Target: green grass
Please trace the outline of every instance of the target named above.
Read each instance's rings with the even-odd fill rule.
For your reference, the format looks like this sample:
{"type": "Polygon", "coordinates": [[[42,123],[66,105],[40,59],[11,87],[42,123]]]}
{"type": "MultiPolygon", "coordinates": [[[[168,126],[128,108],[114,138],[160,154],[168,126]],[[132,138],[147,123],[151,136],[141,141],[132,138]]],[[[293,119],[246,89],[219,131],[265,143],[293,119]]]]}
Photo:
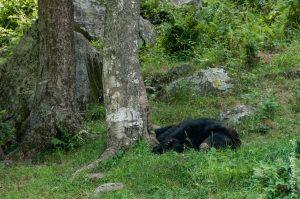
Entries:
{"type": "MultiPolygon", "coordinates": [[[[86,115],[86,123],[84,127],[92,132],[92,136],[85,145],[78,149],[67,152],[57,151],[44,154],[33,164],[29,163],[0,163],[0,198],[89,198],[98,185],[108,182],[122,182],[126,186],[120,191],[104,193],[98,198],[135,198],[139,199],[156,198],[176,198],[180,199],[207,198],[221,199],[226,198],[284,198],[285,192],[278,190],[277,186],[282,186],[290,190],[292,177],[291,164],[296,177],[298,192],[300,184],[300,162],[297,158],[292,164],[291,159],[294,148],[291,140],[300,140],[300,134],[299,89],[299,79],[291,79],[281,76],[272,79],[264,78],[265,74],[284,72],[297,66],[298,55],[292,53],[299,43],[294,42],[277,56],[273,58],[269,64],[263,65],[259,68],[260,72],[255,69],[248,75],[235,76],[240,84],[232,92],[225,94],[198,96],[183,92],[180,96],[161,101],[151,100],[152,119],[155,124],[162,125],[172,124],[188,118],[203,117],[214,117],[223,111],[239,103],[249,104],[256,107],[258,111],[256,115],[248,118],[242,123],[234,126],[240,133],[243,144],[240,149],[234,151],[230,150],[201,152],[190,150],[182,154],[171,152],[161,155],[152,154],[146,144],[142,141],[136,146],[125,153],[121,152],[116,156],[102,163],[91,172],[104,172],[107,176],[98,180],[93,180],[85,177],[86,172],[72,180],[72,174],[84,165],[96,159],[106,147],[106,130],[102,106],[92,105],[86,115]],[[266,118],[272,122],[265,134],[260,133],[266,118]],[[290,64],[283,67],[282,60],[290,64]],[[269,69],[274,67],[274,71],[269,69]]],[[[285,198],[298,198],[290,193],[285,198]]]]}
{"type": "MultiPolygon", "coordinates": [[[[178,64],[187,62],[192,65],[195,70],[210,67],[224,67],[234,80],[234,89],[230,92],[223,94],[208,94],[200,96],[183,91],[171,98],[159,100],[155,99],[150,100],[152,119],[154,124],[162,126],[176,123],[189,118],[208,117],[215,117],[220,113],[233,107],[238,104],[247,104],[257,108],[257,113],[253,116],[247,118],[240,124],[233,125],[241,135],[242,145],[238,150],[217,151],[213,149],[207,152],[201,152],[190,150],[180,154],[171,151],[162,155],[153,155],[144,141],[139,142],[136,146],[125,153],[121,151],[115,156],[97,166],[92,172],[103,172],[107,175],[103,179],[93,180],[86,177],[87,171],[72,180],[72,174],[84,165],[98,158],[106,147],[107,131],[105,124],[104,106],[91,105],[85,117],[86,121],[83,127],[91,134],[82,147],[66,152],[57,149],[42,155],[34,162],[0,162],[0,198],[64,198],[89,198],[98,185],[109,182],[122,182],[125,186],[122,190],[103,194],[99,198],[145,199],[152,198],[189,199],[200,198],[223,199],[232,199],[299,198],[300,184],[300,160],[293,157],[294,146],[293,142],[300,139],[300,85],[299,78],[288,78],[285,74],[291,69],[300,67],[300,42],[294,38],[285,38],[283,29],[274,27],[270,30],[260,24],[270,16],[275,27],[284,25],[286,12],[277,11],[277,7],[284,7],[285,1],[279,1],[278,5],[270,3],[265,5],[275,7],[276,15],[269,12],[266,19],[263,13],[256,15],[249,5],[237,6],[235,1],[229,1],[221,2],[213,0],[209,0],[206,7],[203,11],[205,15],[203,19],[209,18],[210,23],[203,22],[203,43],[193,49],[192,57],[183,60],[166,53],[162,46],[144,47],[141,52],[141,70],[145,78],[165,76],[169,69],[178,64]],[[266,60],[261,59],[258,65],[250,68],[245,65],[244,44],[240,42],[249,39],[253,39],[259,47],[260,53],[271,56],[266,60]],[[275,31],[273,37],[261,38],[262,35],[268,35],[270,31],[275,31]],[[291,195],[293,186],[298,191],[298,195],[291,195]],[[236,26],[236,30],[227,31],[230,25],[236,26]],[[248,16],[243,19],[242,15],[248,16]],[[294,186],[293,180],[297,181],[294,186]]],[[[160,37],[157,42],[162,42],[160,37]]]]}
{"type": "Polygon", "coordinates": [[[67,154],[58,152],[47,156],[43,163],[35,165],[28,164],[4,165],[2,162],[0,172],[1,198],[85,198],[99,185],[106,182],[121,182],[125,184],[125,188],[121,191],[102,194],[102,198],[219,198],[256,198],[266,194],[262,186],[253,180],[253,170],[263,165],[273,165],[277,166],[289,164],[289,158],[290,154],[293,149],[289,140],[300,136],[291,133],[287,134],[275,133],[264,136],[250,136],[243,139],[243,144],[242,148],[236,151],[227,150],[223,151],[217,151],[213,150],[201,153],[191,150],[183,154],[178,154],[174,152],[170,152],[159,156],[150,153],[146,144],[142,142],[124,155],[113,158],[99,165],[95,171],[103,171],[107,174],[105,178],[94,181],[82,176],[79,177],[72,181],[71,176],[74,171],[84,164],[96,158],[103,150],[103,144],[99,139],[94,141],[75,152],[67,154]]]}

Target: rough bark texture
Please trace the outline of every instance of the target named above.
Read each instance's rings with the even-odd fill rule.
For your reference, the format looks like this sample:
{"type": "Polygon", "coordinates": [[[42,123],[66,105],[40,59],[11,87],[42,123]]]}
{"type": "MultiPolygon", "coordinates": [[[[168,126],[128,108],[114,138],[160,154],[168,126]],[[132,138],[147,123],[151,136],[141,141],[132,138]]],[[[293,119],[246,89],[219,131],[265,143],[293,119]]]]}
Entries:
{"type": "Polygon", "coordinates": [[[105,26],[105,40],[103,62],[103,81],[104,99],[106,107],[107,122],[109,129],[109,140],[107,153],[111,153],[116,149],[126,149],[133,145],[139,138],[144,137],[150,144],[154,144],[156,141],[152,128],[148,119],[148,104],[144,84],[139,69],[138,46],[139,16],[139,12],[140,0],[134,0],[127,1],[123,0],[111,0],[107,2],[107,12],[105,26]]]}
{"type": "Polygon", "coordinates": [[[18,153],[26,157],[31,157],[37,153],[44,150],[51,143],[51,139],[60,131],[67,130],[71,132],[75,132],[79,130],[79,125],[80,119],[75,99],[75,58],[74,37],[73,28],[74,24],[73,19],[73,5],[71,0],[39,0],[39,20],[38,24],[39,32],[39,70],[39,79],[31,112],[26,124],[23,128],[26,132],[22,140],[18,153]]]}
{"type": "Polygon", "coordinates": [[[0,148],[0,161],[5,159],[6,157],[1,147],[0,148]]]}

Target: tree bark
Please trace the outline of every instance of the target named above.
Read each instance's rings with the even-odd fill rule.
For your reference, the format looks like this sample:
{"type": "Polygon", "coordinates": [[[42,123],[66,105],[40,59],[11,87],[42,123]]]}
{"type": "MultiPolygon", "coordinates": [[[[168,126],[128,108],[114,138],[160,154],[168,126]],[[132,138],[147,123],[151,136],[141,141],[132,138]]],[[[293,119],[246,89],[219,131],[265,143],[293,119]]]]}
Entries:
{"type": "Polygon", "coordinates": [[[103,72],[104,99],[106,110],[106,118],[109,129],[109,137],[108,150],[114,151],[118,149],[127,149],[138,141],[137,140],[143,137],[152,145],[157,143],[153,129],[149,120],[149,116],[148,103],[143,80],[139,68],[138,45],[138,40],[140,4],[139,0],[111,0],[106,3],[107,12],[105,26],[105,40],[104,49],[103,72]]]}
{"type": "Polygon", "coordinates": [[[75,56],[74,37],[73,4],[72,0],[39,0],[39,19],[38,23],[39,33],[39,65],[41,70],[39,74],[39,82],[36,87],[35,98],[31,108],[30,116],[24,124],[23,128],[26,132],[17,151],[22,157],[29,158],[44,150],[51,145],[51,140],[57,133],[68,132],[76,133],[80,129],[79,126],[81,119],[78,113],[78,109],[75,96],[75,56]]]}

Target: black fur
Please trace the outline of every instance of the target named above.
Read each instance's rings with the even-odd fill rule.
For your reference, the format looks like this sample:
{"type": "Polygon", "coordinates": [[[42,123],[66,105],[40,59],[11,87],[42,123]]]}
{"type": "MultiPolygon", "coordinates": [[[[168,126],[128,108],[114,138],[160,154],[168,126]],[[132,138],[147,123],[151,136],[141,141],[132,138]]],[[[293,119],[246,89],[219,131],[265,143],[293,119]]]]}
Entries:
{"type": "Polygon", "coordinates": [[[178,152],[183,152],[185,148],[193,148],[199,150],[199,145],[205,141],[209,146],[217,148],[226,148],[224,147],[237,148],[241,143],[239,137],[236,131],[223,125],[217,120],[204,118],[194,119],[187,120],[176,125],[169,126],[161,128],[155,130],[156,136],[160,143],[153,148],[153,152],[160,154],[167,150],[174,150],[178,152]]]}

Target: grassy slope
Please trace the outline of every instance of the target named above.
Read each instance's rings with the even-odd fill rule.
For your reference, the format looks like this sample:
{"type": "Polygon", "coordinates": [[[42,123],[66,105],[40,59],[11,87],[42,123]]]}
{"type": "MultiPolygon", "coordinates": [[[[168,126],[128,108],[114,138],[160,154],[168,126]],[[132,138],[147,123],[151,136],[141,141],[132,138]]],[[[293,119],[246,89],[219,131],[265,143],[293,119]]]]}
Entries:
{"type": "MultiPolygon", "coordinates": [[[[91,180],[82,175],[71,181],[71,174],[85,164],[97,158],[105,146],[105,129],[102,122],[92,121],[87,123],[88,127],[99,134],[80,149],[68,153],[58,152],[42,156],[38,164],[10,164],[0,163],[0,198],[87,198],[96,187],[105,182],[121,182],[125,184],[125,188],[121,191],[102,194],[102,198],[230,198],[264,198],[275,190],[274,183],[283,181],[275,170],[282,167],[287,169],[290,164],[290,155],[294,148],[289,140],[300,139],[299,89],[299,79],[289,79],[281,75],[275,75],[271,77],[265,77],[265,74],[274,74],[287,71],[291,68],[299,67],[300,55],[294,52],[300,52],[300,42],[294,42],[278,55],[273,57],[268,64],[263,64],[258,68],[253,70],[251,74],[245,74],[241,71],[237,71],[236,77],[239,77],[239,83],[236,90],[225,95],[209,96],[203,96],[183,95],[169,102],[152,102],[153,121],[157,124],[164,125],[177,122],[187,118],[200,117],[212,117],[238,103],[245,103],[256,106],[265,101],[271,96],[277,100],[279,107],[272,122],[272,127],[267,134],[261,134],[257,132],[262,122],[256,118],[250,118],[241,125],[236,126],[242,136],[243,145],[238,151],[217,151],[213,150],[203,153],[188,151],[183,154],[177,154],[173,152],[158,156],[150,153],[148,148],[143,142],[125,154],[120,153],[117,157],[110,159],[94,170],[104,172],[108,175],[101,180],[91,180]],[[259,176],[261,172],[266,179],[262,181],[257,180],[254,176],[259,176]]],[[[297,160],[298,167],[300,168],[299,160],[297,160]]]]}
{"type": "MultiPolygon", "coordinates": [[[[276,112],[275,117],[267,122],[268,131],[265,135],[258,132],[267,125],[256,115],[245,120],[241,125],[235,125],[241,135],[243,146],[236,151],[217,151],[213,150],[201,153],[191,150],[181,154],[171,152],[158,156],[151,153],[143,141],[125,154],[121,153],[98,166],[93,172],[105,172],[107,176],[99,180],[92,180],[85,177],[85,173],[71,181],[71,175],[85,164],[97,158],[105,148],[106,132],[103,120],[87,120],[86,128],[98,134],[79,149],[68,153],[59,151],[41,156],[36,164],[0,162],[0,198],[88,198],[96,187],[106,182],[121,182],[125,184],[125,188],[121,191],[102,194],[102,198],[135,198],[139,199],[148,198],[221,198],[275,198],[274,194],[277,184],[282,184],[290,186],[291,176],[290,166],[295,167],[296,176],[300,175],[300,159],[291,162],[291,154],[294,149],[291,140],[300,139],[300,84],[299,79],[286,78],[283,73],[300,66],[300,41],[295,41],[288,44],[283,43],[283,47],[274,52],[261,52],[262,61],[260,65],[250,70],[245,69],[242,62],[243,55],[232,55],[228,49],[224,49],[222,41],[216,40],[221,43],[211,48],[201,49],[203,55],[193,65],[195,69],[203,68],[211,66],[224,66],[235,80],[235,90],[226,94],[199,96],[183,92],[179,95],[167,101],[151,101],[152,121],[161,126],[178,122],[188,118],[205,117],[213,117],[239,103],[251,105],[262,109],[262,104],[271,106],[262,116],[267,116],[271,110],[276,112]]],[[[263,15],[249,15],[247,23],[241,22],[238,16],[249,12],[240,12],[225,1],[227,7],[212,10],[216,17],[216,23],[226,28],[234,15],[240,25],[235,33],[239,39],[231,45],[238,45],[241,38],[248,39],[247,34],[261,37],[266,31],[261,23],[256,23],[257,17],[261,20],[263,15]],[[223,11],[233,11],[226,14],[227,19],[223,18],[223,11]]],[[[173,64],[163,52],[147,49],[142,58],[142,71],[144,75],[151,76],[165,73],[173,64]]],[[[280,37],[280,28],[274,27],[274,35],[280,37]]],[[[210,37],[209,27],[205,26],[204,31],[210,37]]],[[[92,113],[88,113],[88,117],[92,118],[92,113]]],[[[94,118],[102,118],[101,114],[94,118]]],[[[298,177],[298,187],[300,181],[298,177]]],[[[290,194],[287,198],[292,198],[290,194]]]]}

